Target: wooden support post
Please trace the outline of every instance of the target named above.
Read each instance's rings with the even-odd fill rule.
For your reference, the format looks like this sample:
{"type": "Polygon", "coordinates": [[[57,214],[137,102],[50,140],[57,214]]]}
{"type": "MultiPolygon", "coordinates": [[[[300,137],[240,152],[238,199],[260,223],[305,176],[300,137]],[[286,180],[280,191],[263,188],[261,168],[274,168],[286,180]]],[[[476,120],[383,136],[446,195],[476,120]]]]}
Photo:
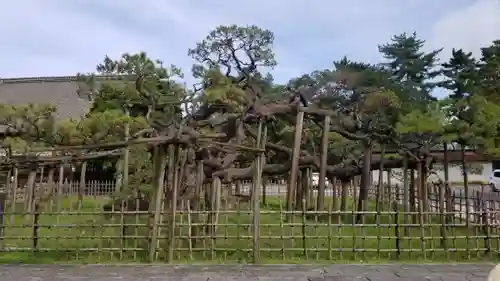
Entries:
{"type": "Polygon", "coordinates": [[[290,219],[292,217],[291,213],[293,209],[293,202],[295,194],[297,187],[297,178],[299,170],[299,161],[303,126],[304,112],[300,111],[297,114],[295,128],[294,141],[294,145],[292,153],[292,163],[288,185],[287,198],[287,202],[286,206],[289,213],[287,215],[287,219],[290,219]]]}
{"type": "Polygon", "coordinates": [[[59,171],[57,189],[56,206],[58,214],[61,210],[61,201],[63,194],[63,189],[64,171],[64,163],[61,163],[59,167],[59,171]]]}
{"type": "Polygon", "coordinates": [[[308,193],[307,202],[308,210],[315,210],[316,206],[316,201],[314,195],[314,190],[312,180],[312,167],[308,167],[306,170],[307,178],[307,187],[308,193]]]}
{"type": "MultiPolygon", "coordinates": [[[[122,182],[122,186],[121,190],[126,190],[128,189],[129,177],[129,150],[130,150],[128,145],[127,145],[124,150],[123,159],[123,171],[122,182]]],[[[127,143],[129,140],[130,131],[130,127],[129,120],[125,123],[124,132],[124,138],[127,143]]],[[[125,113],[128,118],[130,116],[130,112],[128,108],[128,106],[125,110],[125,113]]]]}
{"type": "Polygon", "coordinates": [[[86,175],[87,165],[87,161],[83,161],[81,164],[80,175],[79,187],[78,194],[79,208],[81,208],[83,204],[83,197],[85,192],[86,184],[86,175]]]}
{"type": "MultiPolygon", "coordinates": [[[[264,152],[260,152],[255,159],[252,194],[253,225],[253,262],[258,263],[260,259],[260,199],[260,191],[262,184],[262,180],[263,164],[265,161],[265,156],[264,152]]],[[[263,120],[260,120],[259,125],[257,137],[257,148],[261,148],[265,147],[267,140],[267,128],[265,125],[263,120]]]]}
{"type": "Polygon", "coordinates": [[[4,219],[4,211],[6,207],[7,195],[7,193],[5,192],[1,192],[0,190],[0,249],[2,249],[4,244],[3,245],[3,241],[4,219]]]}
{"type": "Polygon", "coordinates": [[[11,191],[12,197],[11,209],[12,215],[10,216],[11,224],[15,223],[14,222],[14,220],[15,216],[14,214],[16,211],[17,197],[18,185],[18,178],[19,170],[17,166],[14,166],[13,177],[13,182],[11,183],[12,193],[11,191]]]}
{"type": "MultiPolygon", "coordinates": [[[[268,177],[263,175],[262,178],[262,204],[263,202],[264,206],[267,206],[267,189],[269,185],[269,179],[268,177]]],[[[262,166],[266,165],[264,164],[266,163],[262,163],[262,166]]]]}
{"type": "Polygon", "coordinates": [[[453,215],[452,213],[453,209],[453,202],[451,198],[452,195],[449,182],[449,163],[448,148],[448,144],[445,142],[443,145],[443,152],[444,160],[443,158],[444,186],[444,194],[446,202],[445,206],[446,210],[446,224],[448,225],[452,223],[453,215]]]}
{"type": "Polygon", "coordinates": [[[221,200],[220,201],[221,191],[221,181],[219,177],[213,177],[212,181],[211,192],[210,208],[209,219],[209,228],[210,246],[211,260],[215,260],[216,256],[215,252],[217,235],[217,226],[221,200]]]}
{"type": "Polygon", "coordinates": [[[322,136],[321,145],[320,165],[319,172],[318,192],[317,197],[318,195],[317,202],[317,210],[323,210],[324,206],[325,188],[325,180],[326,176],[327,160],[329,136],[329,130],[331,121],[329,116],[325,116],[324,120],[322,136]]]}
{"type": "Polygon", "coordinates": [[[36,195],[36,177],[39,168],[35,165],[30,171],[28,175],[28,180],[27,182],[25,196],[27,196],[26,200],[25,201],[26,205],[25,206],[25,210],[30,213],[33,211],[33,203],[36,195]]]}
{"type": "Polygon", "coordinates": [[[404,233],[405,237],[409,236],[409,227],[407,226],[410,222],[409,218],[410,206],[410,187],[409,183],[408,166],[408,155],[405,154],[403,157],[403,209],[404,213],[403,218],[405,226],[404,229],[404,233]]]}
{"type": "Polygon", "coordinates": [[[194,223],[192,227],[193,243],[193,247],[196,247],[197,240],[200,235],[201,226],[199,225],[200,221],[200,213],[199,213],[202,209],[202,202],[201,197],[204,177],[203,164],[203,160],[198,160],[196,170],[196,178],[195,195],[193,201],[193,209],[194,213],[192,218],[194,223]]]}
{"type": "Polygon", "coordinates": [[[166,151],[164,146],[159,146],[157,150],[154,161],[155,167],[155,178],[156,176],[155,191],[156,191],[155,196],[154,213],[153,218],[149,254],[149,258],[150,262],[154,262],[156,258],[157,246],[159,231],[159,226],[161,214],[163,194],[164,194],[164,183],[166,163],[167,163],[165,157],[166,151]]]}
{"type": "Polygon", "coordinates": [[[169,169],[174,169],[173,183],[172,186],[171,209],[171,213],[169,229],[168,252],[167,258],[169,263],[172,263],[174,259],[175,243],[176,238],[175,235],[177,208],[178,192],[181,186],[183,173],[182,172],[186,163],[187,157],[187,151],[182,151],[181,147],[178,145],[176,155],[178,159],[174,162],[174,167],[169,167],[169,169]]]}
{"type": "Polygon", "coordinates": [[[7,173],[5,181],[6,184],[5,189],[6,195],[8,199],[11,194],[11,187],[12,183],[11,179],[13,170],[14,169],[10,168],[7,173]]]}

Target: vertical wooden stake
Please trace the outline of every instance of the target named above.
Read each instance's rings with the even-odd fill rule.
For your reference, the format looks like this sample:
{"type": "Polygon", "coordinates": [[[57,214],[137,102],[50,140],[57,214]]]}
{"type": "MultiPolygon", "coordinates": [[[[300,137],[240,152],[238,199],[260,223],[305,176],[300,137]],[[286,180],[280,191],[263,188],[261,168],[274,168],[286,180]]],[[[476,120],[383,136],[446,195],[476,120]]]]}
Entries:
{"type": "Polygon", "coordinates": [[[59,167],[59,173],[57,189],[57,195],[56,200],[57,210],[58,214],[61,210],[61,199],[63,195],[63,189],[64,171],[64,163],[61,163],[59,167]]]}
{"type": "Polygon", "coordinates": [[[306,169],[300,169],[300,164],[298,173],[297,184],[295,192],[295,201],[294,199],[295,204],[293,209],[296,211],[301,211],[302,209],[302,205],[301,207],[302,202],[304,185],[304,170],[306,169]]]}
{"type": "MultiPolygon", "coordinates": [[[[463,191],[464,189],[465,199],[465,223],[466,227],[469,227],[470,221],[470,208],[469,210],[470,204],[469,199],[470,197],[469,192],[468,173],[468,169],[465,157],[465,146],[461,144],[460,143],[461,157],[461,165],[464,184],[463,191]]],[[[467,235],[466,240],[470,239],[467,235]]]]}
{"type": "Polygon", "coordinates": [[[124,160],[120,159],[116,162],[115,167],[116,170],[115,177],[114,192],[112,196],[113,198],[114,199],[116,195],[120,193],[122,189],[123,177],[123,161],[124,160]]]}
{"type": "MultiPolygon", "coordinates": [[[[176,162],[178,158],[178,151],[175,145],[167,145],[167,153],[165,158],[169,161],[163,167],[163,173],[162,190],[163,190],[160,206],[159,220],[155,223],[158,224],[157,232],[156,232],[158,236],[162,236],[162,232],[164,228],[162,229],[164,216],[164,210],[171,207],[171,197],[170,190],[172,190],[174,183],[174,178],[175,168],[176,162]],[[165,181],[165,177],[167,177],[166,183],[165,181]]],[[[160,240],[157,240],[156,248],[159,249],[161,245],[160,244],[160,240]]],[[[159,255],[159,251],[157,251],[155,255],[155,261],[159,255]]]]}
{"type": "Polygon", "coordinates": [[[445,186],[440,184],[438,187],[439,204],[440,220],[440,225],[441,247],[444,249],[445,255],[448,259],[449,254],[448,249],[446,225],[445,206],[445,186]]]}
{"type": "Polygon", "coordinates": [[[38,167],[32,167],[28,175],[28,180],[26,185],[25,194],[26,198],[25,199],[25,210],[30,213],[32,212],[33,208],[33,200],[35,196],[35,184],[38,167]]]}
{"type": "Polygon", "coordinates": [[[449,163],[448,148],[448,144],[445,142],[443,145],[443,153],[444,157],[443,161],[444,175],[444,194],[446,202],[445,204],[446,212],[446,224],[451,224],[454,214],[452,213],[453,209],[453,207],[451,195],[452,195],[449,183],[449,163]]]}
{"type": "Polygon", "coordinates": [[[13,182],[11,183],[12,193],[12,199],[11,210],[12,214],[10,217],[11,225],[14,224],[14,220],[15,216],[14,214],[15,212],[17,201],[18,180],[18,172],[19,170],[17,166],[14,166],[13,177],[13,182]]]}
{"type": "MultiPolygon", "coordinates": [[[[32,205],[33,205],[32,209],[35,210],[35,205],[39,204],[37,208],[39,208],[42,201],[44,197],[45,191],[44,179],[45,171],[45,166],[43,163],[40,168],[40,176],[38,182],[39,182],[38,187],[38,191],[35,187],[35,191],[36,191],[34,196],[32,205]]],[[[35,180],[35,184],[36,186],[36,182],[35,180]]]]}
{"type": "Polygon", "coordinates": [[[53,211],[53,202],[52,197],[55,189],[54,184],[54,175],[55,169],[54,171],[54,166],[50,166],[50,168],[48,174],[47,183],[48,187],[47,198],[49,202],[48,203],[45,207],[46,209],[46,211],[51,212],[53,211]]]}
{"type": "Polygon", "coordinates": [[[409,171],[409,190],[410,196],[409,200],[410,204],[410,211],[414,214],[410,217],[412,218],[412,223],[416,223],[417,222],[417,218],[416,211],[417,213],[416,203],[416,199],[415,180],[415,170],[412,166],[409,171]]]}
{"type": "Polygon", "coordinates": [[[166,163],[165,154],[165,147],[161,146],[158,148],[158,152],[155,158],[155,168],[156,182],[155,187],[156,191],[155,198],[154,213],[152,227],[150,248],[149,251],[149,258],[150,262],[154,262],[156,258],[156,253],[158,238],[159,233],[158,233],[161,214],[163,194],[164,192],[164,183],[166,163]]]}
{"type": "Polygon", "coordinates": [[[172,187],[171,210],[171,214],[169,230],[168,258],[168,262],[172,263],[174,259],[175,241],[175,234],[177,209],[178,191],[180,188],[183,174],[181,170],[183,169],[186,163],[187,157],[187,150],[182,151],[179,145],[178,150],[176,154],[179,159],[175,162],[174,167],[170,167],[169,169],[174,169],[174,175],[172,187]]]}
{"type": "Polygon", "coordinates": [[[41,164],[40,170],[39,185],[39,189],[38,191],[39,195],[44,194],[44,188],[43,184],[45,169],[45,165],[43,164],[41,164]]]}
{"type": "MultiPolygon", "coordinates": [[[[123,159],[123,171],[122,186],[122,190],[126,190],[128,189],[129,177],[129,156],[130,150],[128,145],[127,145],[124,150],[123,159]]],[[[124,131],[124,137],[125,141],[128,141],[130,137],[130,124],[128,118],[126,124],[125,122],[124,131]]],[[[126,113],[127,118],[130,117],[130,112],[128,108],[128,106],[125,110],[125,115],[126,113]]]]}
{"type": "Polygon", "coordinates": [[[218,220],[220,209],[221,199],[220,201],[221,193],[221,181],[219,177],[213,177],[212,181],[211,194],[211,199],[210,203],[211,205],[209,221],[210,226],[209,227],[210,244],[211,260],[215,260],[216,256],[215,252],[217,235],[217,230],[218,220]]]}
{"type": "Polygon", "coordinates": [[[292,216],[291,213],[293,209],[293,201],[297,186],[297,178],[299,170],[299,163],[302,134],[303,126],[304,112],[300,111],[297,114],[296,121],[294,139],[294,145],[292,153],[292,162],[289,181],[288,183],[287,200],[287,219],[291,219],[292,216]]]}
{"type": "Polygon", "coordinates": [[[305,170],[307,170],[307,175],[308,183],[307,181],[308,195],[308,202],[307,206],[309,206],[308,208],[312,209],[313,211],[316,207],[316,203],[317,203],[314,196],[314,189],[312,183],[312,169],[313,168],[309,167],[305,170]]]}
{"type": "Polygon", "coordinates": [[[192,226],[193,246],[196,247],[197,242],[196,242],[200,235],[201,226],[199,225],[200,221],[200,212],[202,208],[202,203],[201,198],[203,182],[204,179],[203,162],[202,160],[198,160],[197,163],[196,179],[195,194],[193,202],[193,212],[194,210],[193,219],[194,225],[192,226]]]}
{"type": "Polygon", "coordinates": [[[188,199],[186,203],[187,212],[188,236],[188,247],[189,259],[192,261],[194,259],[193,254],[193,237],[192,239],[193,234],[192,232],[193,228],[192,224],[191,207],[191,200],[188,199]]]}
{"type": "Polygon", "coordinates": [[[6,181],[5,179],[6,185],[5,189],[6,193],[6,198],[9,198],[11,194],[11,188],[12,182],[11,180],[13,169],[9,169],[7,174],[6,177],[6,181]]]}
{"type": "MultiPolygon", "coordinates": [[[[122,181],[120,191],[128,192],[128,187],[129,179],[128,181],[129,171],[129,147],[128,145],[124,148],[123,153],[122,181]]],[[[126,224],[124,214],[123,212],[126,211],[124,199],[120,196],[121,202],[120,214],[121,236],[121,248],[126,247],[126,243],[125,239],[126,233],[126,224]]],[[[124,140],[127,141],[129,140],[130,128],[130,124],[128,118],[130,117],[130,113],[128,104],[125,109],[125,113],[127,118],[126,122],[124,125],[124,140]]],[[[120,261],[123,257],[123,251],[120,251],[120,261]]],[[[83,171],[83,166],[82,169],[83,171]]]]}
{"type": "MultiPolygon", "coordinates": [[[[268,177],[263,175],[262,178],[262,203],[265,205],[263,206],[267,206],[267,190],[269,179],[268,177]]],[[[263,167],[265,164],[266,163],[263,163],[263,167]]]]}
{"type": "Polygon", "coordinates": [[[405,226],[404,229],[404,234],[406,237],[410,235],[409,232],[409,227],[407,226],[410,222],[409,218],[410,206],[410,196],[408,170],[408,157],[405,153],[403,160],[403,205],[404,203],[403,208],[404,213],[403,218],[405,226]]]}
{"type": "Polygon", "coordinates": [[[85,191],[86,183],[86,175],[87,165],[87,161],[83,161],[81,164],[80,175],[80,179],[78,193],[79,208],[83,207],[82,206],[83,196],[85,191]]]}
{"type": "MultiPolygon", "coordinates": [[[[3,249],[4,243],[3,244],[3,240],[4,234],[3,236],[4,226],[4,211],[6,207],[7,195],[8,194],[4,192],[0,192],[0,249],[3,249]]],[[[8,180],[10,181],[10,177],[8,180]]]]}
{"type": "Polygon", "coordinates": [[[319,177],[318,187],[317,210],[323,210],[324,206],[325,188],[326,169],[327,165],[328,144],[329,140],[329,130],[331,121],[330,120],[330,116],[325,116],[324,121],[322,134],[320,162],[319,177]]]}
{"type": "MultiPolygon", "coordinates": [[[[390,196],[392,193],[392,188],[393,188],[391,176],[392,172],[392,169],[388,168],[387,171],[387,186],[388,188],[386,194],[387,192],[387,196],[390,196]]],[[[385,195],[382,191],[382,195],[385,196],[385,195]]]]}
{"type": "MultiPolygon", "coordinates": [[[[261,152],[255,159],[254,170],[253,185],[252,198],[253,220],[253,262],[258,263],[260,259],[260,199],[260,189],[262,185],[262,180],[263,164],[265,161],[265,154],[261,152]]],[[[261,148],[265,147],[267,140],[267,128],[265,125],[263,120],[260,120],[259,125],[257,136],[257,148],[261,148]]]]}
{"type": "MultiPolygon", "coordinates": [[[[338,187],[337,181],[335,178],[330,184],[332,187],[332,202],[331,207],[333,211],[338,212],[339,210],[339,206],[341,203],[339,204],[339,199],[340,195],[338,187]]],[[[331,216],[331,212],[329,215],[331,216]]],[[[337,216],[338,218],[340,217],[338,216],[337,216]]]]}

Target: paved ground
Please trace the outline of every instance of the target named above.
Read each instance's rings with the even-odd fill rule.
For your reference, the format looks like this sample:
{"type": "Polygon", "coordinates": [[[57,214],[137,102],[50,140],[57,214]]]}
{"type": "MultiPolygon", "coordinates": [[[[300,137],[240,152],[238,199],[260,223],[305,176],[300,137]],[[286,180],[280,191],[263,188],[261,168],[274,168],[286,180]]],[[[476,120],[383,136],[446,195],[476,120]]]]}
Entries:
{"type": "Polygon", "coordinates": [[[466,281],[484,281],[493,265],[481,264],[458,264],[456,265],[332,265],[324,267],[312,265],[301,265],[235,266],[228,265],[206,266],[192,266],[188,265],[180,266],[155,265],[151,266],[100,266],[92,265],[86,266],[40,265],[8,265],[0,266],[0,281],[133,281],[137,280],[174,281],[190,280],[191,281],[224,280],[251,281],[255,280],[266,281],[278,280],[283,281],[293,281],[298,280],[319,281],[323,280],[336,281],[394,281],[398,280],[413,281],[466,281]]]}

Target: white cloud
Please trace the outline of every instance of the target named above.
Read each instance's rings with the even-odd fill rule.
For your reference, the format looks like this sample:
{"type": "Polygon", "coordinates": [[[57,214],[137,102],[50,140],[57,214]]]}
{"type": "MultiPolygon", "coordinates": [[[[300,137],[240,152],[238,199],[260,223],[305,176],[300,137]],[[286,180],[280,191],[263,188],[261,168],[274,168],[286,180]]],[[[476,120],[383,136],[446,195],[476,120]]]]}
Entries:
{"type": "Polygon", "coordinates": [[[490,45],[493,40],[500,39],[500,1],[496,0],[480,0],[471,2],[471,5],[460,8],[449,12],[434,24],[431,30],[429,42],[433,48],[437,48],[444,47],[441,57],[445,58],[450,55],[452,48],[461,48],[468,52],[472,52],[476,56],[480,56],[480,48],[490,45]]]}
{"type": "Polygon", "coordinates": [[[499,15],[498,1],[484,0],[473,2],[466,0],[397,0],[375,1],[361,0],[341,1],[310,0],[306,2],[299,0],[206,1],[190,0],[144,0],[140,2],[131,0],[102,0],[98,1],[78,0],[69,1],[59,0],[17,0],[4,3],[0,12],[0,77],[28,76],[72,75],[78,72],[92,71],[106,54],[116,57],[125,52],[147,51],[150,56],[178,65],[188,73],[193,62],[187,55],[187,50],[204,37],[213,28],[222,24],[253,24],[270,29],[276,34],[275,49],[279,65],[274,73],[280,81],[318,69],[331,67],[332,61],[346,55],[353,59],[375,62],[381,59],[376,46],[388,41],[394,33],[417,31],[434,46],[476,48],[475,43],[486,44],[499,35],[498,20],[492,19],[494,15],[499,15]],[[487,10],[477,17],[472,16],[483,9],[487,10]]]}

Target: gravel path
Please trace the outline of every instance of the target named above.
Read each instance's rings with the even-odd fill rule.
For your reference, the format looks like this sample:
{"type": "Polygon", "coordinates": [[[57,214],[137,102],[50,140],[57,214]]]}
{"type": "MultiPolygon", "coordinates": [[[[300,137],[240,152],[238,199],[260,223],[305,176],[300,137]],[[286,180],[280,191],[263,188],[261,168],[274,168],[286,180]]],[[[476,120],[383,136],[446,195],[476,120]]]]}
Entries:
{"type": "Polygon", "coordinates": [[[328,280],[333,281],[394,281],[398,280],[413,281],[465,281],[485,281],[489,271],[493,266],[489,264],[458,264],[436,265],[331,265],[327,266],[311,265],[268,265],[264,266],[254,265],[223,265],[205,266],[183,265],[179,266],[159,265],[102,266],[98,265],[77,266],[63,265],[0,265],[0,281],[133,281],[137,280],[174,281],[205,281],[209,280],[268,281],[276,280],[283,281],[307,280],[312,281],[328,280]]]}

